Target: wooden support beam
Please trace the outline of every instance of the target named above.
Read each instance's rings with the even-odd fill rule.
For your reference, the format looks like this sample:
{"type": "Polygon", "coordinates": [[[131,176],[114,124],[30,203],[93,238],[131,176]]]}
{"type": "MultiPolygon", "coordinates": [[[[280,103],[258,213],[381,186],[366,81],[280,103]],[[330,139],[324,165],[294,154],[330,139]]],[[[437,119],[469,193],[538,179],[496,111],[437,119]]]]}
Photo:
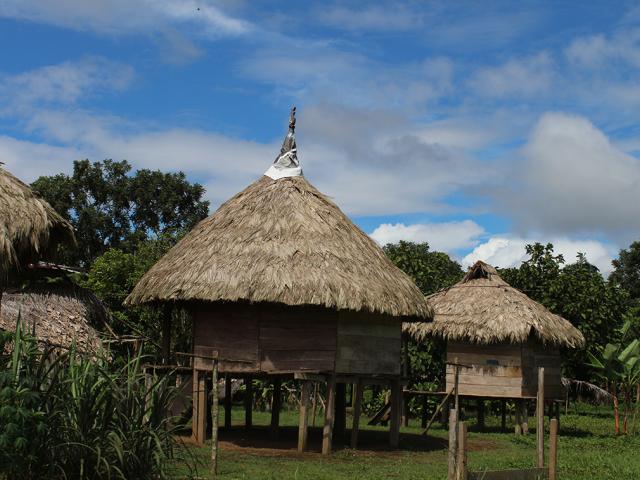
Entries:
{"type": "Polygon", "coordinates": [[[311,381],[303,380],[301,386],[299,419],[298,442],[298,451],[303,452],[307,450],[308,429],[309,409],[311,386],[311,381]]]}
{"type": "Polygon", "coordinates": [[[343,443],[345,438],[346,424],[346,385],[343,383],[336,383],[335,410],[335,415],[333,437],[334,442],[343,443]]]}
{"type": "Polygon", "coordinates": [[[448,480],[456,480],[457,468],[456,470],[457,462],[457,455],[458,443],[457,439],[458,435],[458,411],[454,408],[449,411],[449,435],[448,458],[448,480]]]}
{"type": "Polygon", "coordinates": [[[422,401],[421,422],[421,428],[425,429],[427,425],[428,417],[428,412],[429,414],[428,407],[429,403],[428,402],[428,398],[425,394],[422,397],[422,401]]]}
{"type": "Polygon", "coordinates": [[[484,430],[485,426],[485,403],[483,399],[478,399],[477,402],[477,423],[478,427],[480,430],[484,430]]]}
{"type": "Polygon", "coordinates": [[[356,449],[359,430],[359,426],[362,403],[363,388],[363,384],[358,380],[353,386],[353,395],[352,410],[353,420],[351,434],[351,442],[350,444],[352,449],[356,449]]]}
{"type": "Polygon", "coordinates": [[[327,455],[331,454],[332,448],[333,427],[335,412],[334,413],[335,401],[336,379],[335,374],[329,376],[327,383],[327,396],[325,410],[325,417],[323,431],[322,454],[327,455]]]}
{"type": "Polygon", "coordinates": [[[391,381],[391,392],[390,403],[391,407],[390,418],[390,448],[398,448],[399,443],[401,420],[402,396],[402,387],[399,379],[391,381]]]}
{"type": "Polygon", "coordinates": [[[279,437],[279,420],[281,405],[281,379],[277,376],[273,381],[273,393],[271,411],[270,438],[273,440],[277,440],[279,437]]]}
{"type": "Polygon", "coordinates": [[[506,410],[507,412],[506,404],[506,400],[502,398],[501,403],[501,428],[502,432],[506,432],[506,410]]]}
{"type": "Polygon", "coordinates": [[[218,388],[218,359],[212,359],[212,399],[211,414],[212,436],[211,459],[211,471],[213,477],[217,476],[218,468],[218,418],[219,414],[218,412],[219,408],[218,401],[219,397],[218,388]]]}
{"type": "Polygon", "coordinates": [[[204,372],[193,369],[193,377],[192,412],[192,435],[195,442],[202,445],[205,441],[206,425],[206,385],[204,372]]]}
{"type": "Polygon", "coordinates": [[[558,428],[558,424],[557,419],[553,418],[550,423],[550,436],[549,459],[549,480],[557,480],[557,446],[558,428]]]}
{"type": "Polygon", "coordinates": [[[529,433],[529,427],[528,422],[529,418],[528,405],[528,401],[523,399],[522,401],[521,399],[522,417],[522,433],[525,434],[525,435],[529,433]]]}
{"type": "Polygon", "coordinates": [[[245,378],[245,395],[244,399],[245,417],[245,429],[252,429],[252,418],[253,396],[253,390],[252,377],[250,376],[245,378]]]}
{"type": "Polygon", "coordinates": [[[315,427],[316,423],[317,411],[318,402],[319,390],[319,384],[318,382],[314,382],[313,396],[312,403],[312,427],[315,427]]]}
{"type": "Polygon", "coordinates": [[[224,405],[225,411],[224,422],[224,426],[225,430],[229,430],[231,428],[232,410],[232,381],[231,377],[229,373],[225,373],[225,392],[224,405]]]}
{"type": "Polygon", "coordinates": [[[520,436],[523,432],[522,431],[522,415],[521,401],[516,399],[515,404],[515,434],[520,436]]]}
{"type": "MultiPolygon", "coordinates": [[[[545,402],[545,396],[544,392],[545,388],[544,381],[544,368],[542,367],[538,369],[538,385],[536,409],[536,424],[537,466],[540,468],[544,467],[544,422],[545,412],[544,408],[545,402]]],[[[553,403],[550,407],[553,408],[553,403]]]]}
{"type": "Polygon", "coordinates": [[[458,423],[458,449],[457,454],[456,477],[457,480],[467,480],[468,475],[467,456],[467,426],[465,421],[458,423]]]}

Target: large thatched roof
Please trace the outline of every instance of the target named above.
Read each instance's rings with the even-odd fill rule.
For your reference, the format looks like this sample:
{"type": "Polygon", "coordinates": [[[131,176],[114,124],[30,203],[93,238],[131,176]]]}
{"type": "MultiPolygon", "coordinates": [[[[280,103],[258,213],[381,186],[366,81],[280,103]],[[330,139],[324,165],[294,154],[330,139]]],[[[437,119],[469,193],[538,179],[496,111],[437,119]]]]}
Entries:
{"type": "MultiPolygon", "coordinates": [[[[298,173],[276,179],[265,175],[226,202],[212,215],[201,222],[144,275],[125,302],[129,304],[171,300],[275,302],[291,305],[317,305],[330,308],[377,312],[399,317],[403,316],[431,320],[431,311],[424,297],[411,279],[391,263],[379,246],[351,222],[335,204],[315,188],[302,176],[296,160],[286,167],[298,173]]],[[[296,143],[288,136],[283,149],[296,143]]],[[[281,162],[285,152],[275,162],[281,162]]]]}
{"type": "Polygon", "coordinates": [[[70,224],[65,220],[45,201],[40,198],[25,184],[0,166],[0,280],[6,277],[9,271],[43,254],[51,247],[61,241],[73,241],[73,230],[70,224]]]}
{"type": "Polygon", "coordinates": [[[89,291],[78,287],[66,285],[52,285],[45,287],[35,287],[22,290],[7,290],[2,297],[2,307],[0,311],[0,329],[14,332],[19,316],[22,323],[23,329],[31,333],[35,331],[35,335],[39,340],[54,346],[69,347],[75,342],[79,351],[87,353],[95,353],[101,345],[97,332],[90,324],[102,324],[106,319],[106,310],[102,303],[89,291]]]}
{"type": "Polygon", "coordinates": [[[530,335],[535,334],[542,342],[571,347],[581,347],[584,343],[584,337],[569,321],[553,313],[504,281],[493,267],[479,260],[459,283],[429,296],[428,300],[434,311],[434,320],[431,324],[421,323],[405,324],[403,329],[419,340],[429,336],[435,336],[448,340],[465,341],[482,344],[506,341],[517,343],[526,341],[530,335]]]}

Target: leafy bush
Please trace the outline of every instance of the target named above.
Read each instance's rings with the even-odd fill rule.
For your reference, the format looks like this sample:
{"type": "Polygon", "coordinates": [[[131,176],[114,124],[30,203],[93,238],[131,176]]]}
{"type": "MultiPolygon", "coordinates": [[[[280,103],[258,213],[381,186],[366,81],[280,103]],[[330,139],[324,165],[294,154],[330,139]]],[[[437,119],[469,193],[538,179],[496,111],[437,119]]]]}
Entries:
{"type": "Polygon", "coordinates": [[[170,461],[177,452],[186,452],[175,439],[176,427],[166,412],[177,391],[169,382],[170,377],[155,378],[146,383],[139,356],[112,367],[108,359],[86,359],[73,350],[61,353],[49,349],[39,350],[36,341],[22,334],[19,324],[15,334],[4,334],[0,339],[0,352],[12,352],[0,357],[0,476],[13,479],[58,478],[91,479],[147,479],[167,477],[170,461]]]}

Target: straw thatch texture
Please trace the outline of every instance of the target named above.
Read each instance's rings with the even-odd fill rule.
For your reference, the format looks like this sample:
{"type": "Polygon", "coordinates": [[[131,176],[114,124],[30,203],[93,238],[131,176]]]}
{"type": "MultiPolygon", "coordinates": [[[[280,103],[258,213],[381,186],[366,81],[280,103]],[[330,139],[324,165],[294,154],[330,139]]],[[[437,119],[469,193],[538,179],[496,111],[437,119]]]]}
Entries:
{"type": "Polygon", "coordinates": [[[19,316],[24,330],[32,334],[35,327],[35,337],[41,341],[55,346],[70,347],[74,341],[79,351],[86,353],[96,353],[101,345],[97,332],[89,323],[102,323],[106,321],[107,312],[102,303],[89,291],[76,287],[64,285],[33,288],[20,291],[5,291],[2,298],[2,308],[0,314],[0,329],[7,331],[15,331],[19,316]]]}
{"type": "Polygon", "coordinates": [[[381,249],[343,214],[337,206],[300,176],[275,180],[264,176],[223,204],[212,216],[201,222],[160,260],[140,281],[127,299],[128,305],[161,300],[182,300],[276,302],[291,305],[318,305],[330,308],[372,312],[430,320],[432,313],[424,297],[410,278],[390,262],[381,249]]]}
{"type": "Polygon", "coordinates": [[[73,242],[73,230],[70,224],[65,220],[45,201],[36,196],[28,186],[4,169],[0,167],[0,277],[5,278],[9,271],[45,253],[49,248],[62,241],[68,241],[73,242]]]}
{"type": "Polygon", "coordinates": [[[526,342],[531,333],[535,334],[542,342],[561,346],[580,347],[584,345],[584,337],[569,321],[553,313],[504,281],[493,267],[483,262],[477,262],[460,282],[449,288],[440,291],[427,297],[435,313],[433,323],[423,323],[405,324],[404,329],[416,339],[421,340],[430,335],[449,340],[486,344],[506,341],[515,343],[526,342]]]}

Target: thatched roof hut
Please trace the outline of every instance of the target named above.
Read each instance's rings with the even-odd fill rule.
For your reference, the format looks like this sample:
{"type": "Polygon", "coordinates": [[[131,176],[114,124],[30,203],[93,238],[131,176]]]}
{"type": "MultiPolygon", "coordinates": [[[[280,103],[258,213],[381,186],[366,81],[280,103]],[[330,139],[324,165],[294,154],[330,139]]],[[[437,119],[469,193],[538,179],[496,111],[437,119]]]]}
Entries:
{"type": "MultiPolygon", "coordinates": [[[[290,119],[289,130],[279,155],[263,176],[226,202],[211,216],[202,221],[145,274],[125,301],[130,305],[151,302],[180,302],[193,317],[194,352],[199,356],[214,351],[219,355],[221,372],[244,375],[300,376],[338,380],[341,385],[375,377],[378,382],[392,381],[399,393],[401,321],[431,321],[432,312],[426,300],[412,280],[392,263],[377,244],[356,226],[337,206],[304,178],[297,157],[294,108],[290,119]]],[[[204,409],[202,393],[198,390],[199,401],[194,401],[194,419],[204,409]]],[[[203,439],[202,424],[194,420],[194,438],[203,439]]],[[[202,362],[201,368],[208,368],[211,362],[202,362]]],[[[200,367],[196,356],[196,377],[200,367]]],[[[327,415],[334,415],[330,406],[327,415]]]]}
{"type": "Polygon", "coordinates": [[[429,336],[447,340],[447,361],[446,390],[450,391],[454,383],[454,370],[451,363],[468,365],[461,372],[459,384],[459,394],[469,396],[514,398],[528,398],[536,395],[538,382],[537,371],[539,367],[545,367],[545,397],[550,398],[562,398],[560,347],[577,348],[584,346],[584,336],[567,320],[553,313],[504,281],[492,266],[480,261],[471,267],[463,279],[451,287],[430,295],[428,299],[434,310],[434,320],[431,324],[419,323],[404,323],[404,330],[420,342],[429,336]]]}
{"type": "Polygon", "coordinates": [[[0,281],[5,279],[10,271],[46,253],[60,242],[67,241],[73,242],[74,237],[71,225],[58,214],[47,202],[40,198],[24,183],[0,166],[0,281]]]}
{"type": "Polygon", "coordinates": [[[404,329],[420,341],[427,336],[436,336],[446,340],[461,341],[479,344],[488,344],[502,342],[526,342],[532,333],[543,343],[576,348],[582,347],[585,341],[581,332],[565,319],[549,311],[545,307],[511,286],[501,278],[494,267],[479,260],[469,270],[463,279],[453,286],[430,295],[428,299],[435,313],[434,322],[406,324],[404,329]]]}
{"type": "Polygon", "coordinates": [[[67,348],[75,344],[80,352],[92,354],[99,350],[101,344],[97,331],[91,326],[104,323],[107,317],[107,312],[103,304],[89,291],[76,286],[52,284],[54,285],[33,287],[22,290],[6,290],[2,298],[2,308],[0,312],[0,330],[15,331],[18,319],[22,322],[22,328],[29,333],[33,333],[38,340],[51,346],[67,348]]]}

